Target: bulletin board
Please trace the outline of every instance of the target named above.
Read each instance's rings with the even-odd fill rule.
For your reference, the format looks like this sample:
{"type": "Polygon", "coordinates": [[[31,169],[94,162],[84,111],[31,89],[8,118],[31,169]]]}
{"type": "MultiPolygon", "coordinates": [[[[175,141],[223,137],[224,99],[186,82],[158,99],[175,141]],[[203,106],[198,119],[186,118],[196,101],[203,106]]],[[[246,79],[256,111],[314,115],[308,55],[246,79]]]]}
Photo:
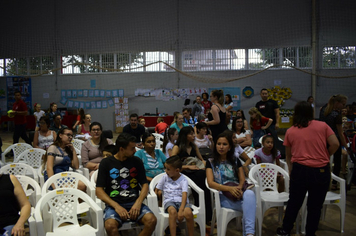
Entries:
{"type": "Polygon", "coordinates": [[[16,91],[20,91],[22,95],[22,99],[26,104],[29,111],[32,109],[32,101],[31,82],[31,78],[27,77],[17,76],[7,76],[6,78],[7,92],[7,109],[10,110],[13,108],[13,104],[15,101],[15,93],[16,91]]]}

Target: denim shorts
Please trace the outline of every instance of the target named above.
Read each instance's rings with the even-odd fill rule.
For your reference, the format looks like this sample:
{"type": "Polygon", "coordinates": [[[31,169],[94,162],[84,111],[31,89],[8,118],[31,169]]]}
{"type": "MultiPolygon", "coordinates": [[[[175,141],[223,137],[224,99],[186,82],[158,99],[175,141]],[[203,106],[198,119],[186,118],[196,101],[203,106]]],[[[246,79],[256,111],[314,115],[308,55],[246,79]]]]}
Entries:
{"type": "Polygon", "coordinates": [[[15,225],[9,225],[5,227],[1,230],[0,235],[3,236],[10,236],[11,234],[11,232],[13,228],[15,225]]]}
{"type": "MultiPolygon", "coordinates": [[[[178,212],[181,205],[181,202],[167,202],[164,206],[164,212],[167,213],[168,213],[168,208],[171,206],[173,206],[177,211],[178,212]]],[[[191,207],[189,203],[188,203],[186,203],[185,208],[189,207],[190,209],[191,207]]]]}
{"type": "MultiPolygon", "coordinates": [[[[104,210],[104,217],[103,215],[104,221],[105,221],[109,219],[115,219],[118,223],[119,221],[119,228],[121,227],[123,223],[119,215],[115,210],[115,209],[110,206],[106,206],[106,207],[104,210]]],[[[141,207],[140,213],[135,222],[138,223],[142,219],[145,214],[150,213],[154,214],[153,213],[146,205],[142,204],[141,207]]],[[[131,209],[135,202],[130,202],[132,203],[128,203],[120,204],[120,206],[124,208],[128,211],[131,209]]]]}

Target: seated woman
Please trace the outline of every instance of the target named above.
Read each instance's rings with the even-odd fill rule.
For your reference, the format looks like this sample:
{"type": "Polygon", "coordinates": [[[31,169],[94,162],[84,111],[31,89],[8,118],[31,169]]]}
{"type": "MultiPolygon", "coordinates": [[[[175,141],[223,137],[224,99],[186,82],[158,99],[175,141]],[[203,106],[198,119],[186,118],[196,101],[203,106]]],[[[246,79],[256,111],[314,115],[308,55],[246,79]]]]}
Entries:
{"type": "Polygon", "coordinates": [[[213,147],[213,143],[212,136],[207,134],[208,128],[207,124],[203,122],[199,122],[195,127],[196,129],[196,138],[194,139],[194,143],[199,149],[202,148],[208,148],[212,149],[213,147]]]}
{"type": "Polygon", "coordinates": [[[226,130],[227,131],[223,131],[228,135],[228,137],[232,139],[234,146],[234,157],[238,158],[242,161],[244,162],[242,166],[246,177],[248,177],[249,171],[249,166],[252,162],[252,158],[249,157],[246,152],[242,149],[238,143],[238,141],[236,133],[234,131],[226,130]]]}
{"type": "Polygon", "coordinates": [[[85,142],[88,138],[88,135],[90,135],[90,129],[91,119],[91,115],[89,114],[85,114],[84,120],[82,120],[82,122],[78,127],[78,131],[79,137],[77,138],[84,140],[85,142]]]}
{"type": "MultiPolygon", "coordinates": [[[[190,178],[204,191],[206,207],[206,220],[207,222],[211,221],[212,212],[211,205],[211,201],[210,192],[207,188],[205,184],[205,180],[206,176],[204,168],[200,168],[196,165],[192,164],[193,165],[186,165],[185,162],[188,157],[196,157],[203,162],[204,166],[206,164],[200,153],[198,148],[194,143],[195,136],[194,129],[190,126],[186,127],[183,127],[180,132],[176,144],[173,148],[172,152],[172,156],[177,155],[180,157],[183,163],[182,172],[184,174],[190,178]]],[[[193,191],[193,195],[195,203],[199,204],[199,198],[197,193],[193,191]]]]}
{"type": "MultiPolygon", "coordinates": [[[[82,146],[81,153],[81,157],[82,163],[84,167],[89,169],[90,173],[90,177],[94,172],[94,171],[98,169],[100,163],[103,158],[103,151],[106,146],[114,143],[109,139],[104,138],[102,134],[102,125],[98,122],[94,122],[89,126],[91,138],[86,141],[82,146]]],[[[115,153],[112,154],[115,155],[115,153]]]]}
{"type": "Polygon", "coordinates": [[[177,121],[171,125],[170,128],[175,128],[178,132],[179,133],[182,128],[185,127],[189,126],[188,124],[184,123],[184,119],[182,114],[178,113],[176,114],[174,119],[177,121]]]}
{"type": "Polygon", "coordinates": [[[36,148],[40,148],[45,150],[53,143],[56,138],[57,135],[55,131],[51,130],[49,130],[50,124],[50,120],[48,116],[44,116],[40,118],[39,123],[40,127],[38,131],[36,132],[35,133],[33,141],[33,147],[36,148]]]}
{"type": "Polygon", "coordinates": [[[0,235],[14,235],[16,236],[21,235],[25,235],[25,224],[29,217],[31,212],[31,206],[20,183],[14,175],[0,174],[0,231],[0,235]]]}
{"type": "Polygon", "coordinates": [[[248,121],[247,121],[245,116],[243,110],[239,109],[241,110],[237,110],[236,113],[236,117],[242,117],[243,121],[244,129],[247,131],[251,132],[251,130],[249,130],[249,128],[248,121]]]}
{"type": "MultiPolygon", "coordinates": [[[[44,173],[44,177],[45,181],[52,176],[58,173],[69,171],[69,167],[72,167],[74,169],[79,169],[79,161],[76,152],[72,143],[71,142],[73,137],[73,133],[71,129],[67,128],[63,128],[59,130],[58,135],[54,143],[47,149],[47,153],[44,157],[43,165],[46,167],[44,173]]],[[[78,189],[85,191],[85,185],[80,182],[78,186],[78,189]]]]}
{"type": "Polygon", "coordinates": [[[245,180],[244,172],[241,165],[240,161],[234,157],[234,147],[232,139],[229,136],[227,132],[225,132],[218,135],[214,150],[214,157],[207,161],[206,170],[206,176],[209,187],[218,190],[220,193],[220,201],[221,207],[229,208],[230,209],[243,212],[245,235],[250,236],[255,234],[255,224],[256,204],[256,200],[254,192],[250,190],[242,190],[245,180]],[[234,201],[223,194],[225,192],[230,193],[229,195],[234,197],[234,201]],[[230,182],[234,183],[238,186],[231,186],[226,184],[230,182]]]}
{"type": "Polygon", "coordinates": [[[211,135],[207,135],[208,127],[206,123],[204,122],[201,122],[197,123],[195,127],[194,127],[196,131],[196,137],[194,141],[194,143],[198,148],[204,159],[211,157],[213,146],[213,139],[211,135]]]}
{"type": "Polygon", "coordinates": [[[238,116],[235,118],[234,119],[232,125],[232,130],[236,133],[237,143],[245,150],[249,149],[251,147],[252,143],[252,137],[249,130],[246,130],[244,126],[244,121],[242,117],[238,116]]]}
{"type": "Polygon", "coordinates": [[[166,157],[161,150],[157,149],[155,149],[156,144],[155,137],[152,135],[154,134],[144,133],[142,137],[142,141],[144,148],[136,152],[134,155],[138,157],[143,161],[144,167],[146,171],[146,177],[149,182],[157,175],[163,173],[164,171],[164,164],[166,160],[166,157]]]}

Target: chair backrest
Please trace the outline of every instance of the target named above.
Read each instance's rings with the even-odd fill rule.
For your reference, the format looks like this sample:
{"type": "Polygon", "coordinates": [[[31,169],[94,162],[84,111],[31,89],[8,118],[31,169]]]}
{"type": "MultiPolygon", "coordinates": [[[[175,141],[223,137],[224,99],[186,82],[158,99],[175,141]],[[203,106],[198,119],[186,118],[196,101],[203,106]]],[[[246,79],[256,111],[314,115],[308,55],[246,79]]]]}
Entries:
{"type": "Polygon", "coordinates": [[[26,143],[16,143],[11,145],[2,153],[2,160],[4,164],[6,164],[5,155],[11,151],[13,151],[14,156],[14,160],[24,151],[28,149],[34,148],[32,146],[26,143]]]}
{"type": "Polygon", "coordinates": [[[14,163],[25,163],[31,166],[35,169],[37,169],[41,167],[42,163],[42,158],[46,153],[46,151],[42,149],[36,148],[32,148],[24,151],[15,159],[14,158],[14,163]]]}
{"type": "Polygon", "coordinates": [[[84,142],[83,140],[77,139],[72,139],[72,143],[74,147],[76,150],[77,154],[81,155],[80,154],[81,154],[81,149],[84,142]],[[78,152],[79,150],[79,153],[78,152]]]}
{"type": "Polygon", "coordinates": [[[285,190],[288,191],[289,189],[289,175],[285,170],[278,166],[274,164],[268,163],[259,163],[261,164],[254,165],[251,169],[249,173],[249,177],[254,183],[259,185],[260,189],[260,191],[268,190],[272,190],[273,191],[278,192],[277,187],[277,179],[278,173],[281,173],[285,179],[285,186],[286,186],[285,190]]]}
{"type": "Polygon", "coordinates": [[[95,170],[91,176],[90,179],[90,181],[94,187],[96,187],[96,183],[98,174],[98,170],[95,170]]]}
{"type": "Polygon", "coordinates": [[[162,148],[164,137],[163,135],[155,133],[152,133],[152,134],[155,138],[156,144],[155,148],[157,149],[161,149],[162,151],[162,148]]]}
{"type": "Polygon", "coordinates": [[[16,175],[31,176],[37,183],[38,181],[38,175],[36,170],[29,165],[28,165],[24,163],[13,163],[4,166],[0,168],[0,174],[9,174],[16,175]]]}
{"type": "MultiPolygon", "coordinates": [[[[102,217],[102,211],[99,207],[90,196],[79,190],[75,189],[67,189],[59,188],[44,194],[38,203],[35,209],[35,217],[36,221],[41,220],[46,218],[46,212],[49,216],[48,210],[48,206],[49,207],[52,217],[51,217],[53,225],[53,231],[55,231],[61,224],[65,223],[69,223],[75,225],[79,227],[77,215],[77,205],[79,204],[78,199],[82,200],[86,203],[93,209],[100,214],[99,218],[102,217]]],[[[100,226],[104,225],[99,222],[95,222],[100,226]]],[[[40,229],[39,231],[44,231],[44,229],[40,229]]]]}
{"type": "Polygon", "coordinates": [[[26,195],[29,200],[32,207],[35,207],[37,203],[41,197],[41,188],[39,184],[33,179],[27,176],[20,175],[16,175],[16,177],[20,183],[26,195]]]}
{"type": "Polygon", "coordinates": [[[90,181],[84,176],[78,173],[74,172],[62,172],[54,175],[47,179],[42,188],[42,195],[46,194],[46,193],[51,190],[49,189],[52,184],[55,186],[55,189],[62,188],[66,188],[77,189],[79,181],[83,182],[86,185],[87,189],[87,193],[94,199],[96,199],[95,192],[95,190],[90,181]]]}

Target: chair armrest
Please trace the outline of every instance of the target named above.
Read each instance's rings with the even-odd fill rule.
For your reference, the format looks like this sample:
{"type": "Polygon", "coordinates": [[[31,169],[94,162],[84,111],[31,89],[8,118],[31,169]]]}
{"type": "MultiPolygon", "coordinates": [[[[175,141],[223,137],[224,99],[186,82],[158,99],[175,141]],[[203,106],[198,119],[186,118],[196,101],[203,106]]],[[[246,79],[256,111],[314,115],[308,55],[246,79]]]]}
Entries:
{"type": "Polygon", "coordinates": [[[148,207],[151,209],[154,214],[154,215],[158,216],[160,211],[159,210],[157,195],[153,192],[153,194],[149,194],[147,195],[148,207]]]}

